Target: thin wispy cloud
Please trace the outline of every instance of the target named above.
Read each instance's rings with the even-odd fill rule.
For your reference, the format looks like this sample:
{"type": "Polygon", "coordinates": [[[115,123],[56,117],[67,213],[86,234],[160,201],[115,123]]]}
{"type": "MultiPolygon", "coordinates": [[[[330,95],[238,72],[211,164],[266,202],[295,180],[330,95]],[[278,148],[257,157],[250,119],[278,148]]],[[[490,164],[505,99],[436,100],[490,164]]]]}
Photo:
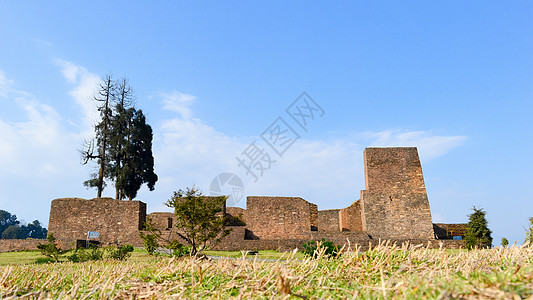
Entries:
{"type": "MultiPolygon", "coordinates": [[[[253,140],[240,137],[233,137],[218,131],[201,120],[194,118],[190,104],[196,98],[174,91],[163,95],[161,100],[165,109],[180,112],[180,116],[172,119],[164,120],[161,126],[155,129],[157,140],[155,144],[157,169],[168,182],[195,184],[207,190],[211,179],[221,172],[231,172],[240,176],[245,183],[245,195],[279,195],[302,196],[324,208],[340,207],[359,198],[359,190],[364,188],[363,159],[363,148],[371,146],[379,147],[390,146],[415,146],[419,148],[420,156],[426,160],[434,159],[463,144],[466,140],[466,136],[439,136],[427,131],[392,130],[377,132],[356,133],[345,139],[325,140],[299,139],[281,158],[272,153],[273,162],[270,169],[266,170],[256,183],[252,176],[247,176],[245,168],[239,167],[236,158],[253,140]]],[[[237,205],[243,206],[245,199],[237,205]]]]}
{"type": "MultiPolygon", "coordinates": [[[[392,130],[377,132],[354,133],[345,138],[329,139],[299,139],[281,158],[272,154],[275,161],[256,182],[238,163],[236,159],[255,138],[234,136],[219,131],[205,121],[194,117],[193,102],[202,100],[178,91],[171,91],[159,94],[162,109],[177,112],[176,116],[152,124],[154,132],[153,148],[155,161],[155,170],[159,177],[155,192],[149,192],[143,187],[139,193],[139,199],[148,203],[149,211],[165,209],[162,204],[175,190],[196,185],[208,194],[211,180],[222,172],[236,173],[245,182],[245,195],[300,196],[319,205],[320,209],[345,207],[359,197],[359,191],[364,188],[362,152],[368,146],[417,146],[423,160],[435,159],[464,144],[467,138],[463,136],[452,136],[436,135],[429,131],[392,130]]],[[[92,191],[86,192],[81,185],[92,170],[87,166],[80,166],[77,150],[88,133],[92,131],[92,124],[98,117],[91,98],[100,80],[99,76],[72,62],[57,59],[56,64],[71,88],[65,92],[76,103],[84,122],[83,126],[71,127],[66,125],[68,121],[60,115],[54,107],[44,104],[31,94],[11,88],[13,81],[0,71],[0,96],[14,102],[23,119],[7,122],[0,118],[0,134],[6,142],[0,145],[0,168],[7,170],[2,176],[14,176],[18,179],[39,184],[38,178],[54,179],[43,195],[69,196],[92,195],[92,191]],[[76,191],[72,194],[61,194],[76,191]]],[[[8,197],[0,192],[0,202],[5,203],[8,197]]],[[[245,206],[244,198],[236,205],[245,206]]]]}
{"type": "MultiPolygon", "coordinates": [[[[49,201],[57,197],[85,195],[82,185],[83,178],[86,178],[90,170],[80,167],[77,149],[81,143],[85,128],[81,126],[74,131],[66,124],[67,120],[58,113],[58,108],[45,104],[39,97],[25,91],[12,88],[11,83],[15,81],[8,78],[2,71],[0,77],[2,96],[5,100],[10,112],[9,121],[0,118],[0,135],[3,141],[0,145],[0,181],[7,183],[0,191],[0,203],[3,209],[10,211],[19,211],[31,203],[35,210],[26,213],[46,223],[47,219],[46,212],[49,208],[49,201]],[[12,191],[16,184],[25,186],[24,190],[12,191]],[[20,199],[13,199],[13,193],[19,195],[20,199]]],[[[71,82],[80,83],[85,82],[84,75],[78,74],[72,78],[73,72],[69,71],[68,75],[71,82]]],[[[84,107],[80,105],[80,112],[85,113],[84,107]]],[[[74,85],[74,90],[80,85],[74,85]]],[[[77,93],[70,93],[71,97],[77,93]]]]}
{"type": "Polygon", "coordinates": [[[0,70],[0,97],[7,97],[7,95],[8,91],[13,83],[13,81],[12,79],[8,79],[3,71],[0,70]]]}
{"type": "Polygon", "coordinates": [[[164,109],[177,112],[182,116],[180,117],[187,120],[192,118],[192,114],[191,107],[195,99],[195,97],[191,95],[186,94],[176,91],[170,91],[172,92],[165,93],[165,92],[161,94],[163,106],[164,109]]]}
{"type": "Polygon", "coordinates": [[[61,128],[61,117],[54,108],[41,102],[34,96],[27,92],[14,89],[8,86],[5,90],[5,97],[14,105],[13,110],[17,110],[22,117],[17,120],[6,122],[0,119],[0,134],[4,141],[0,147],[0,166],[4,174],[31,177],[47,176],[58,172],[58,168],[65,156],[64,151],[64,144],[71,141],[71,135],[61,128]]]}
{"type": "Polygon", "coordinates": [[[376,147],[417,147],[421,160],[427,162],[443,155],[455,148],[461,146],[467,141],[468,137],[463,135],[449,136],[436,135],[429,131],[408,131],[399,129],[376,132],[367,132],[360,135],[363,138],[370,140],[369,146],[376,147]]]}
{"type": "Polygon", "coordinates": [[[85,68],[74,63],[60,59],[56,59],[55,62],[58,67],[60,67],[60,70],[67,82],[71,84],[73,87],[69,92],[70,95],[82,109],[83,121],[82,125],[85,132],[92,129],[92,125],[98,120],[99,116],[93,98],[96,89],[101,80],[98,75],[90,72],[85,68]]]}

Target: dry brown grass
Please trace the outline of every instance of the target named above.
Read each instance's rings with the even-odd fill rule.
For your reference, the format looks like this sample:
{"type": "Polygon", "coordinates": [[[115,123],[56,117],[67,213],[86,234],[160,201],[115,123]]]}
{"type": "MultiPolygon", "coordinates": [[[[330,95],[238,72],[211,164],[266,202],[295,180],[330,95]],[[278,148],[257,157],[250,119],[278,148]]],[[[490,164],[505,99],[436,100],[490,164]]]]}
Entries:
{"type": "Polygon", "coordinates": [[[134,298],[141,299],[164,298],[266,298],[294,299],[381,298],[422,298],[441,299],[456,298],[475,299],[484,298],[517,299],[532,297],[533,291],[533,249],[528,246],[467,251],[459,250],[429,249],[404,245],[400,247],[384,244],[366,252],[344,251],[340,257],[333,259],[320,255],[315,259],[296,259],[293,253],[287,253],[283,260],[271,261],[243,258],[235,259],[202,260],[191,258],[176,259],[164,258],[122,262],[112,261],[103,261],[80,263],[67,262],[50,264],[10,265],[0,267],[0,297],[5,298],[20,296],[26,298],[134,298]]]}

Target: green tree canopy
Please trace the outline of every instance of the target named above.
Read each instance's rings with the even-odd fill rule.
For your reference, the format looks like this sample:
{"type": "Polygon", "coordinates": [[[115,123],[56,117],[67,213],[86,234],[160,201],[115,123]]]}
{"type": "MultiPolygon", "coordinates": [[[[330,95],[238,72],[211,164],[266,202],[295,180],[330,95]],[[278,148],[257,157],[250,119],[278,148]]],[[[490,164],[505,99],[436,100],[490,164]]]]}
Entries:
{"type": "Polygon", "coordinates": [[[105,186],[104,178],[111,180],[115,183],[116,194],[115,199],[120,200],[126,198],[132,200],[136,195],[142,184],[146,183],[149,189],[153,191],[158,178],[154,171],[154,160],[152,152],[152,143],[153,135],[151,127],[147,124],[146,119],[142,111],[135,108],[133,104],[133,92],[126,79],[115,81],[109,75],[102,83],[95,99],[99,104],[98,108],[101,115],[101,121],[95,125],[96,138],[85,144],[85,148],[82,153],[83,163],[96,158],[99,164],[99,172],[91,175],[90,179],[83,183],[88,187],[97,187],[97,197],[101,197],[101,192],[105,186]]]}
{"type": "Polygon", "coordinates": [[[9,227],[4,230],[1,236],[2,239],[24,239],[28,236],[27,235],[23,227],[19,226],[11,225],[9,227]]]}
{"type": "Polygon", "coordinates": [[[46,238],[47,234],[47,229],[42,227],[38,220],[34,220],[33,222],[26,225],[21,225],[16,216],[4,210],[0,210],[0,238],[5,239],[24,239],[29,238],[42,239],[46,238]]]}
{"type": "Polygon", "coordinates": [[[38,220],[34,220],[33,222],[28,224],[25,226],[26,232],[27,237],[38,239],[46,239],[47,237],[47,229],[42,227],[42,226],[38,220]]]}
{"type": "Polygon", "coordinates": [[[12,214],[4,210],[0,210],[0,235],[10,226],[14,226],[19,224],[20,223],[17,219],[16,215],[12,215],[12,214]]]}
{"type": "Polygon", "coordinates": [[[473,213],[469,215],[469,219],[468,228],[467,232],[465,236],[465,246],[469,249],[476,247],[483,248],[492,247],[492,242],[491,231],[488,227],[488,223],[485,217],[486,213],[482,208],[479,209],[475,207],[472,207],[473,213]]]}
{"type": "Polygon", "coordinates": [[[528,229],[526,229],[526,237],[525,242],[530,242],[528,243],[533,244],[533,218],[532,216],[529,220],[530,225],[528,229]]]}
{"type": "Polygon", "coordinates": [[[223,213],[227,196],[213,197],[204,196],[196,187],[187,188],[186,192],[180,189],[166,202],[167,206],[173,208],[176,219],[176,226],[178,230],[178,234],[192,247],[191,251],[191,255],[195,255],[205,249],[208,243],[214,244],[218,242],[224,237],[229,234],[230,230],[226,229],[224,225],[226,218],[223,213]]]}

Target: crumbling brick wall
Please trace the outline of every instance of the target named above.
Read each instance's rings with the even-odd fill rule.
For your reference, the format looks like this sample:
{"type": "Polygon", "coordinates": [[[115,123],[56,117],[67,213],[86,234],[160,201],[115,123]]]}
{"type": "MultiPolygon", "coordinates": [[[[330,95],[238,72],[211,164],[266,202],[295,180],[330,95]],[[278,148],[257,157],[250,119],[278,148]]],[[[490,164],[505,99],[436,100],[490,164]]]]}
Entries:
{"type": "Polygon", "coordinates": [[[318,213],[317,206],[299,197],[271,197],[247,196],[246,222],[246,226],[254,235],[260,239],[287,239],[294,238],[300,235],[304,232],[312,231],[318,227],[318,213]]]}
{"type": "Polygon", "coordinates": [[[340,210],[339,215],[340,231],[352,231],[359,232],[363,230],[362,227],[361,211],[360,200],[357,200],[349,206],[340,210]]]}
{"type": "Polygon", "coordinates": [[[366,189],[361,192],[362,229],[374,238],[419,239],[434,239],[434,235],[429,204],[426,192],[422,170],[416,147],[392,147],[390,148],[367,148],[364,152],[365,184],[366,189]]]}
{"type": "MultiPolygon", "coordinates": [[[[29,250],[38,250],[37,246],[40,244],[45,244],[49,242],[45,239],[32,239],[0,239],[0,252],[22,251],[29,250]]],[[[63,243],[60,241],[56,241],[58,246],[63,249],[69,249],[73,247],[69,244],[63,243]]]]}
{"type": "Polygon", "coordinates": [[[139,230],[142,229],[146,218],[146,204],[139,201],[120,201],[110,198],[96,198],[89,200],[78,198],[64,198],[52,200],[49,224],[49,232],[53,233],[56,239],[66,242],[73,243],[77,240],[85,240],[87,236],[88,231],[96,231],[100,233],[98,240],[101,244],[120,243],[139,244],[139,230]]]}
{"type": "Polygon", "coordinates": [[[238,207],[226,207],[226,211],[227,223],[230,226],[244,226],[246,223],[246,210],[242,208],[238,207]]]}
{"type": "Polygon", "coordinates": [[[318,213],[318,231],[325,232],[338,232],[340,231],[339,226],[339,209],[331,209],[329,210],[319,210],[318,213]]]}
{"type": "Polygon", "coordinates": [[[169,212],[153,212],[148,215],[148,217],[156,228],[162,231],[167,231],[171,229],[175,226],[174,214],[169,212]]]}
{"type": "Polygon", "coordinates": [[[439,223],[434,223],[433,226],[436,238],[439,239],[451,239],[455,236],[460,236],[464,237],[468,228],[468,224],[464,223],[449,224],[439,223]]]}

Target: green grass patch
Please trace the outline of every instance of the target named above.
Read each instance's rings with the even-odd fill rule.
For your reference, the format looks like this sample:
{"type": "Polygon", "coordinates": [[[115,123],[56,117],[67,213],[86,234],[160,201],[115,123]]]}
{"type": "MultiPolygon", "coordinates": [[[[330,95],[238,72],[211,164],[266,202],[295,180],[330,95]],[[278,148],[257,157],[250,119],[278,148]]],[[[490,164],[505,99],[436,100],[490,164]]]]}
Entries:
{"type": "Polygon", "coordinates": [[[37,259],[45,257],[40,253],[41,252],[37,250],[35,251],[26,251],[12,252],[8,252],[0,253],[0,265],[17,264],[23,264],[34,263],[37,259]]]}
{"type": "Polygon", "coordinates": [[[1,253],[0,257],[9,258],[8,265],[0,265],[0,298],[23,296],[30,298],[129,298],[142,296],[148,298],[198,298],[203,299],[220,298],[269,299],[273,298],[376,299],[390,298],[409,299],[444,299],[495,298],[499,299],[528,298],[533,296],[533,247],[517,247],[462,251],[450,251],[443,249],[414,248],[381,245],[367,252],[345,252],[334,258],[320,253],[314,258],[273,251],[260,251],[257,257],[270,259],[241,259],[242,252],[209,251],[209,255],[231,257],[235,259],[202,259],[187,257],[175,258],[163,255],[150,256],[137,248],[128,261],[107,260],[76,263],[68,262],[36,264],[31,261],[41,255],[37,252],[1,253]]]}
{"type": "MultiPolygon", "coordinates": [[[[258,251],[258,253],[254,255],[246,253],[246,251],[204,251],[204,254],[212,256],[218,256],[234,258],[241,258],[245,256],[250,259],[254,259],[256,257],[259,259],[287,259],[293,255],[289,252],[281,252],[273,250],[264,250],[262,251],[258,251]]],[[[297,252],[294,256],[295,259],[302,259],[306,257],[302,252],[297,252]]]]}

